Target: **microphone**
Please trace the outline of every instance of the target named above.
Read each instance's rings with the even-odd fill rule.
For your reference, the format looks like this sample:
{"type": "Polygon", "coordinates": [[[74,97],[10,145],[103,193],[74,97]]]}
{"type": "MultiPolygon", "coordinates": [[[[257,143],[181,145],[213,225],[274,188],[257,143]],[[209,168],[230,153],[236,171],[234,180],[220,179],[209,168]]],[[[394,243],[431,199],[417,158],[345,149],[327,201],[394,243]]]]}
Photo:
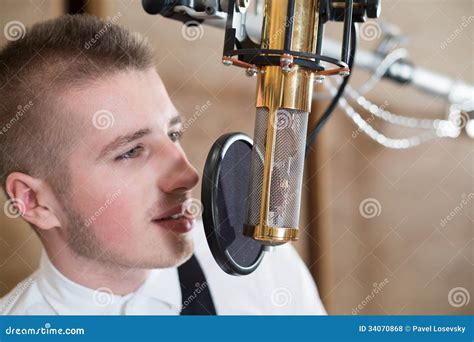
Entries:
{"type": "Polygon", "coordinates": [[[283,52],[280,56],[280,65],[270,65],[262,66],[257,74],[257,87],[256,116],[251,166],[251,173],[246,221],[242,233],[266,245],[274,246],[298,239],[300,206],[307,128],[315,73],[303,66],[294,63],[293,58],[288,52],[307,53],[316,54],[319,20],[319,1],[277,1],[266,1],[264,9],[264,21],[262,31],[261,48],[283,52]]]}
{"type": "MultiPolygon", "coordinates": [[[[350,72],[348,65],[352,25],[354,20],[365,21],[366,15],[379,16],[380,8],[378,1],[335,1],[313,0],[300,1],[294,0],[273,0],[264,2],[263,23],[260,48],[233,50],[235,30],[227,27],[226,33],[223,62],[227,65],[245,66],[249,75],[257,75],[257,85],[256,116],[248,193],[246,218],[242,230],[243,234],[270,248],[298,239],[301,195],[308,125],[314,81],[333,75],[349,76],[350,72]],[[321,55],[323,35],[323,25],[329,20],[344,21],[343,41],[340,60],[321,55]],[[336,67],[328,70],[320,63],[324,61],[336,67]],[[230,56],[239,56],[237,60],[230,56]]],[[[228,19],[232,19],[233,13],[229,10],[228,19]]]]}
{"type": "MultiPolygon", "coordinates": [[[[223,65],[245,68],[247,76],[257,76],[256,115],[253,140],[241,133],[227,133],[220,137],[211,148],[204,168],[202,186],[203,220],[206,237],[215,260],[224,271],[233,275],[244,275],[253,272],[263,259],[264,252],[282,244],[298,239],[302,182],[309,116],[314,82],[320,82],[324,77],[338,75],[347,78],[350,74],[349,62],[353,61],[355,42],[354,22],[364,22],[367,17],[378,17],[380,12],[380,0],[264,0],[263,20],[260,43],[253,42],[246,30],[245,21],[251,2],[255,5],[257,1],[241,0],[211,1],[166,1],[167,17],[182,20],[184,14],[205,20],[226,17],[223,57],[223,65]],[[330,20],[344,22],[340,59],[321,55],[324,24],[330,20]]],[[[329,114],[325,113],[317,124],[317,130],[325,122],[329,114]]],[[[153,12],[162,11],[162,6],[155,5],[153,12]]]]}

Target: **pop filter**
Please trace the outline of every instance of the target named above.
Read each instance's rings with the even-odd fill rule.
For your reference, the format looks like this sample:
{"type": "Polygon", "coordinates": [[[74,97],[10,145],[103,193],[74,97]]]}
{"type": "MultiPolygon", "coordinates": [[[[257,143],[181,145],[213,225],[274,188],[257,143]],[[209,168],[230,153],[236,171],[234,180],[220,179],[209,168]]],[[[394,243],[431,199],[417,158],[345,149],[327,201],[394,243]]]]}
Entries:
{"type": "Polygon", "coordinates": [[[233,275],[246,275],[252,272],[257,268],[264,256],[264,246],[250,237],[243,235],[243,227],[245,222],[248,197],[253,140],[243,133],[229,133],[220,137],[213,145],[208,155],[203,173],[202,187],[203,221],[207,240],[213,256],[220,267],[227,273],[233,275]]]}

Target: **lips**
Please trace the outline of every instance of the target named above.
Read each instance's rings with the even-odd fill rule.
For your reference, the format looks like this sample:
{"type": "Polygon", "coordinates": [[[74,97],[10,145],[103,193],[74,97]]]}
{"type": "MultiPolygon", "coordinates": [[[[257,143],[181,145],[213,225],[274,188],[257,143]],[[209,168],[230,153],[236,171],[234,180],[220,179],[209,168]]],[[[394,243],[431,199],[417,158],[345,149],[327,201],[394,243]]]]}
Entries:
{"type": "Polygon", "coordinates": [[[184,233],[189,232],[193,228],[194,222],[194,218],[191,216],[186,214],[185,210],[183,210],[183,203],[178,205],[154,218],[153,223],[164,229],[171,230],[177,233],[184,233]]]}
{"type": "Polygon", "coordinates": [[[183,212],[183,203],[180,204],[165,212],[154,218],[153,220],[156,221],[167,219],[170,219],[179,217],[183,212]]]}

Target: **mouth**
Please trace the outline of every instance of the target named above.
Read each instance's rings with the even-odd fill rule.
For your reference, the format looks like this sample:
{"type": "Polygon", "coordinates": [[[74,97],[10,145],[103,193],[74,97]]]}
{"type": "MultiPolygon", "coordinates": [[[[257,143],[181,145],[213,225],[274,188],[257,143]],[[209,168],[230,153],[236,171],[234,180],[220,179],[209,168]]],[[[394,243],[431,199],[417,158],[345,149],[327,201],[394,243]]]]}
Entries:
{"type": "Polygon", "coordinates": [[[186,233],[192,230],[195,221],[193,217],[187,214],[183,208],[183,204],[182,203],[160,215],[152,220],[152,222],[161,228],[172,231],[176,233],[186,233]]]}

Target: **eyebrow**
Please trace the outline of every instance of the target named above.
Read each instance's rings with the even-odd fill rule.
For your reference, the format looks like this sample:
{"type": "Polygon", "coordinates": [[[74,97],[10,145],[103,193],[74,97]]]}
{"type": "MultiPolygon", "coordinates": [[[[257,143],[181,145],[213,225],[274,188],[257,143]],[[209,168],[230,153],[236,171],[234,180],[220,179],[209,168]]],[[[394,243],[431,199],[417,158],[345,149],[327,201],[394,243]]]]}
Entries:
{"type": "MultiPolygon", "coordinates": [[[[112,141],[103,148],[96,159],[98,161],[105,158],[109,154],[126,145],[143,137],[152,133],[152,130],[149,128],[144,128],[135,132],[119,136],[112,141]]],[[[182,116],[178,115],[169,120],[169,126],[182,122],[182,116]]]]}
{"type": "Polygon", "coordinates": [[[174,117],[169,121],[169,124],[170,126],[184,122],[183,121],[183,117],[180,115],[178,115],[174,117]]]}
{"type": "Polygon", "coordinates": [[[144,128],[132,133],[119,136],[112,141],[103,148],[96,159],[96,161],[103,159],[108,155],[118,149],[149,134],[153,131],[148,128],[144,128]]]}

